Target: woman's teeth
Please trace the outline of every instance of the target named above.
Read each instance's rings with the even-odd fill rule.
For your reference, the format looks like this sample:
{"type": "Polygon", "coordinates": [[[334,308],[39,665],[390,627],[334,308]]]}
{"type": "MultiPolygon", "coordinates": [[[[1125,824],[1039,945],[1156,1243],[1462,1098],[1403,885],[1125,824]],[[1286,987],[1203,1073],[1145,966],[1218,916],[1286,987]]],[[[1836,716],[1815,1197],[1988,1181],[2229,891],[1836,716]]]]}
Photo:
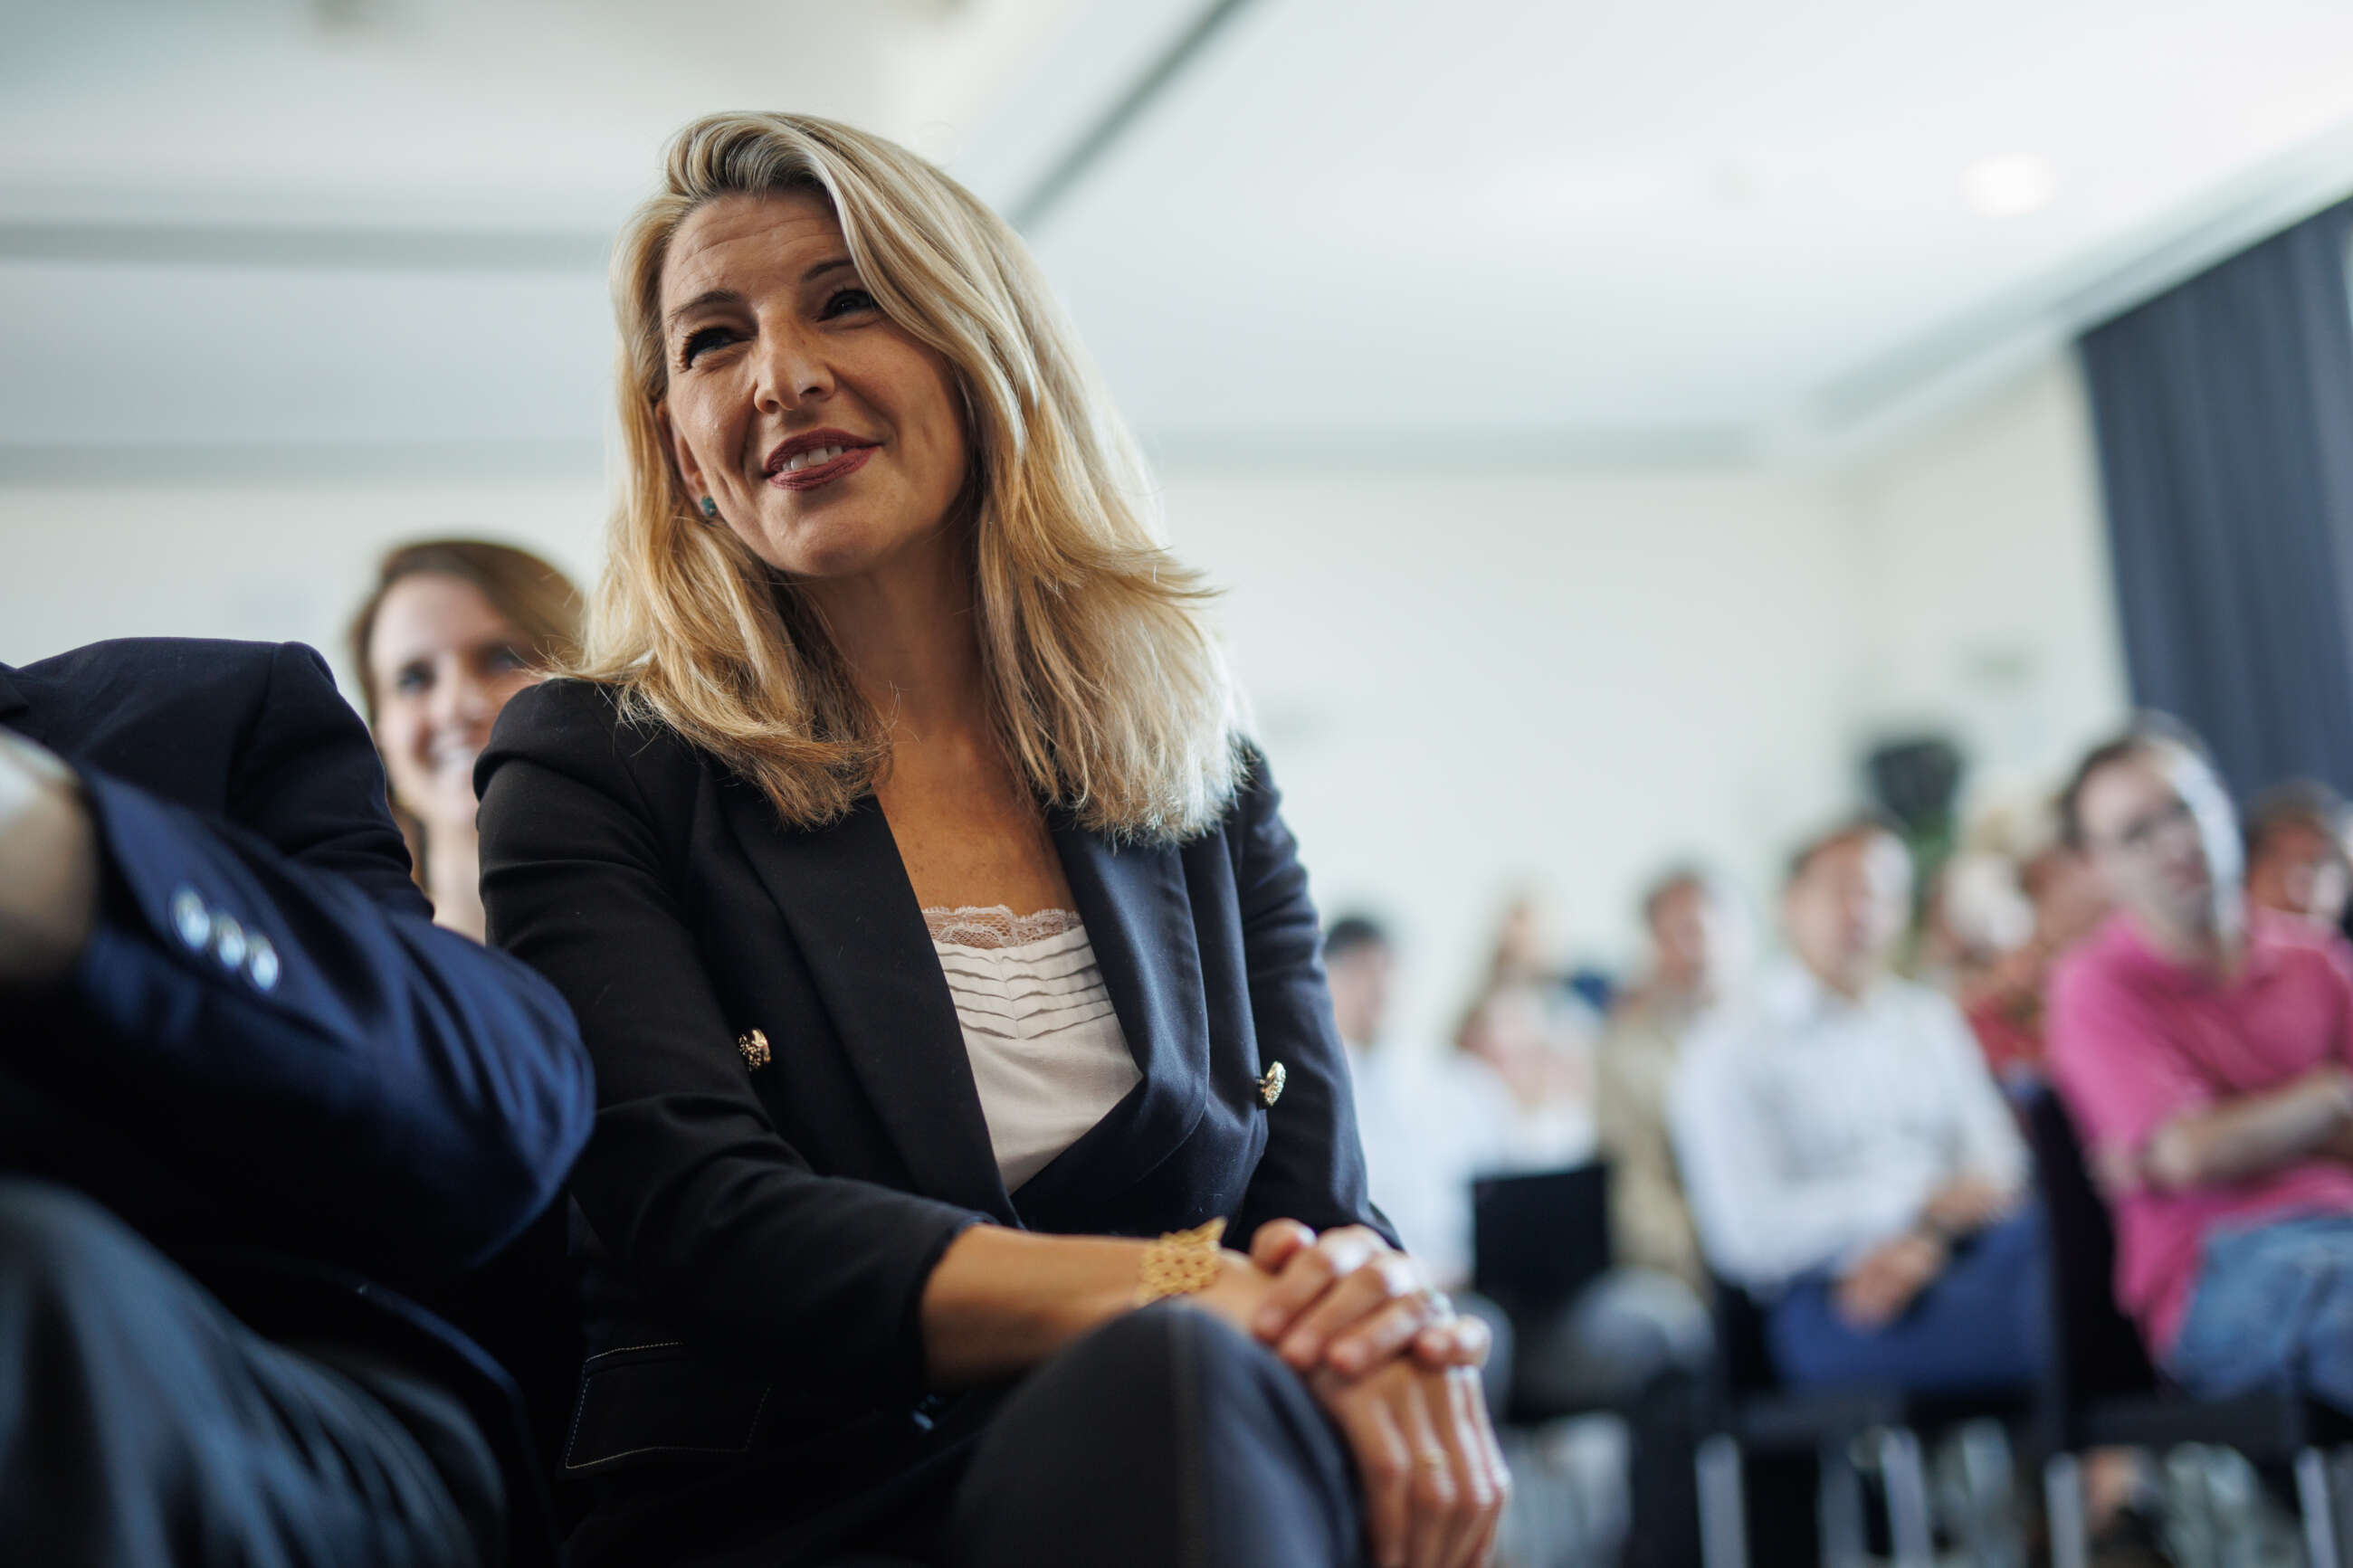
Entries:
{"type": "Polygon", "coordinates": [[[848,448],[839,446],[828,446],[801,452],[789,459],[781,471],[785,473],[797,472],[807,468],[829,461],[842,455],[848,448]]]}

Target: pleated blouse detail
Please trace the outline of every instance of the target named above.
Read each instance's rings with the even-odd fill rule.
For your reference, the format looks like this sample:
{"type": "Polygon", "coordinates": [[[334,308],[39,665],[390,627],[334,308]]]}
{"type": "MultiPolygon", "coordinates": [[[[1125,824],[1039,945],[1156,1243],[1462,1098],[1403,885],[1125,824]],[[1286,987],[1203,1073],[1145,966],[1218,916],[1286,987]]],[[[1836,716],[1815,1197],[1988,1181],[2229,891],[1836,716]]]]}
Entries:
{"type": "Polygon", "coordinates": [[[1020,917],[1003,908],[935,908],[923,910],[954,1001],[997,1163],[1008,1192],[1015,1191],[1103,1119],[1140,1080],[1082,921],[1074,911],[1054,910],[1020,917]]]}

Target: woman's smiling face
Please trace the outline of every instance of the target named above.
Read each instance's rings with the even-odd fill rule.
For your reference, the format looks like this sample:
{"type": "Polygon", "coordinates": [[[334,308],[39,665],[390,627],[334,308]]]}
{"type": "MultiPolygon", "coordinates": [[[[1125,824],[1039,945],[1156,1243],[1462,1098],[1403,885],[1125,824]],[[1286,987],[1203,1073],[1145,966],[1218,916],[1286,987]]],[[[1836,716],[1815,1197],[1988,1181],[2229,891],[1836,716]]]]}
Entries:
{"type": "Polygon", "coordinates": [[[396,582],[382,597],[370,636],[365,677],[374,688],[376,737],[396,800],[432,830],[466,827],[475,816],[473,765],[507,700],[539,679],[530,666],[526,639],[473,584],[438,573],[417,573],[396,582]]]}
{"type": "Polygon", "coordinates": [[[680,473],[697,509],[708,496],[718,509],[711,526],[726,525],[761,559],[783,573],[813,580],[853,576],[882,566],[912,544],[936,535],[953,513],[969,476],[969,449],[954,375],[946,360],[890,321],[863,286],[829,205],[811,192],[724,197],[696,209],[672,237],[660,279],[660,307],[668,384],[659,413],[680,473]]]}

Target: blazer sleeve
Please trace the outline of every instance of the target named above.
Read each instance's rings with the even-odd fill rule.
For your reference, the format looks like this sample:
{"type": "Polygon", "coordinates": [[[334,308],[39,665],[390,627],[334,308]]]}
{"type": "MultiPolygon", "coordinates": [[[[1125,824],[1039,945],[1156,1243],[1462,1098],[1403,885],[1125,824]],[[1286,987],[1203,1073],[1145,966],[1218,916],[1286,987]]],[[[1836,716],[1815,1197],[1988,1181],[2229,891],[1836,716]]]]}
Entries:
{"type": "Polygon", "coordinates": [[[1397,1242],[1394,1226],[1371,1204],[1350,1079],[1321,959],[1321,928],[1294,838],[1281,816],[1280,796],[1263,756],[1253,747],[1245,753],[1250,776],[1229,822],[1250,1003],[1261,1063],[1282,1062],[1287,1078],[1279,1101],[1267,1111],[1268,1142],[1231,1228],[1242,1247],[1266,1220],[1293,1217],[1318,1229],[1363,1223],[1397,1242]]]}
{"type": "Polygon", "coordinates": [[[682,839],[694,789],[641,791],[639,778],[670,763],[672,776],[700,777],[700,766],[675,736],[621,724],[602,689],[567,681],[526,691],[510,704],[480,765],[483,887],[493,940],[541,970],[573,1002],[597,1071],[596,1127],[573,1180],[574,1196],[613,1258],[688,1336],[753,1365],[792,1369],[795,1396],[812,1400],[913,1398],[923,1389],[919,1302],[932,1268],[957,1233],[986,1216],[873,1183],[820,1173],[776,1130],[751,1084],[665,859],[664,843],[682,839]]]}
{"type": "Polygon", "coordinates": [[[195,813],[94,768],[80,771],[97,836],[105,888],[99,921],[69,985],[71,1006],[96,1037],[86,1062],[205,1179],[217,1180],[269,1234],[375,1270],[424,1279],[470,1267],[495,1251],[551,1201],[588,1131],[592,1097],[586,1057],[563,999],[522,964],[432,924],[388,811],[374,745],[313,650],[290,644],[273,654],[266,691],[238,751],[227,821],[195,813]]]}

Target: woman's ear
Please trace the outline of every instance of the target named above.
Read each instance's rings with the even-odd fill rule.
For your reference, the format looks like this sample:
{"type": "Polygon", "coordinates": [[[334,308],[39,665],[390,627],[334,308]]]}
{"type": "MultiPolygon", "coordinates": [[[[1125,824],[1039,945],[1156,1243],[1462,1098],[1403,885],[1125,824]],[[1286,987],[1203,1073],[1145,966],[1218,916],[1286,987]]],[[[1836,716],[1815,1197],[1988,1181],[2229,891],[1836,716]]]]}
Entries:
{"type": "Polygon", "coordinates": [[[659,435],[668,449],[674,472],[683,486],[691,506],[707,493],[699,467],[686,443],[678,434],[673,426],[665,402],[656,402],[653,410],[659,435]]]}

